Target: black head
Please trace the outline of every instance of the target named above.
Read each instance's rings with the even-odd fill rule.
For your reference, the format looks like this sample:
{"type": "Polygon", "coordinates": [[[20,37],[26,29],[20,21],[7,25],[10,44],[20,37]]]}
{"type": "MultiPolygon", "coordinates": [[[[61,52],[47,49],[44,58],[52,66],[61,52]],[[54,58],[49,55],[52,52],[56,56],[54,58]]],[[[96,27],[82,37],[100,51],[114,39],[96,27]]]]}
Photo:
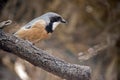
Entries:
{"type": "Polygon", "coordinates": [[[66,23],[66,21],[58,14],[53,12],[49,12],[41,16],[42,19],[44,19],[47,25],[46,24],[46,28],[45,28],[48,33],[52,33],[58,25],[58,24],[62,23],[66,23]]]}
{"type": "Polygon", "coordinates": [[[54,17],[50,17],[50,22],[54,23],[55,22],[67,23],[66,22],[61,16],[52,16],[54,17]]]}

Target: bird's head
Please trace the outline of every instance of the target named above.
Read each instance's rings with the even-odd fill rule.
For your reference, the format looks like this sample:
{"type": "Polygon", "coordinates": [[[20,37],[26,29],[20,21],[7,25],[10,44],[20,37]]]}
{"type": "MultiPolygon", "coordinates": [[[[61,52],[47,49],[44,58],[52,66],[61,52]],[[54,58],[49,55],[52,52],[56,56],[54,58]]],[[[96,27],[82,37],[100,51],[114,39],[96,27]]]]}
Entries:
{"type": "Polygon", "coordinates": [[[43,14],[40,18],[44,20],[46,24],[46,27],[45,28],[48,33],[52,33],[58,25],[58,24],[62,23],[66,23],[66,21],[58,14],[53,12],[50,12],[43,14]]]}

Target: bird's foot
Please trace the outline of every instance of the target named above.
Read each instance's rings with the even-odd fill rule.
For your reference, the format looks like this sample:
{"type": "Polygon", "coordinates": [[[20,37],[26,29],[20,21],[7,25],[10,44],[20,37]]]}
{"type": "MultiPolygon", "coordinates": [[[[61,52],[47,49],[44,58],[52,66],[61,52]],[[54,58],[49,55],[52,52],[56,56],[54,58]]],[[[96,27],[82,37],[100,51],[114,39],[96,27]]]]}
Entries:
{"type": "Polygon", "coordinates": [[[53,53],[52,49],[42,49],[45,51],[49,53],[50,54],[52,54],[53,53]]]}
{"type": "Polygon", "coordinates": [[[29,44],[34,45],[35,45],[35,44],[27,40],[26,40],[29,44]]]}

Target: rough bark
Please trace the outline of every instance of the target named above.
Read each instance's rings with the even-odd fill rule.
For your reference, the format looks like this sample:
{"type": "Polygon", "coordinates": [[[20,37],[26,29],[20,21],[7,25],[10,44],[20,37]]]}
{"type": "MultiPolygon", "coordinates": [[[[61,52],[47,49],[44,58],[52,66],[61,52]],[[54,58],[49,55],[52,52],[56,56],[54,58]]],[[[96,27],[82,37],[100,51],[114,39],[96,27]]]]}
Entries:
{"type": "Polygon", "coordinates": [[[40,49],[29,43],[28,42],[18,38],[11,34],[8,34],[3,31],[0,28],[0,49],[4,50],[5,51],[9,52],[18,56],[21,58],[26,60],[32,64],[41,68],[62,78],[64,79],[71,80],[90,80],[91,71],[90,67],[86,66],[83,66],[75,64],[71,64],[62,60],[51,55],[47,52],[40,49]]]}

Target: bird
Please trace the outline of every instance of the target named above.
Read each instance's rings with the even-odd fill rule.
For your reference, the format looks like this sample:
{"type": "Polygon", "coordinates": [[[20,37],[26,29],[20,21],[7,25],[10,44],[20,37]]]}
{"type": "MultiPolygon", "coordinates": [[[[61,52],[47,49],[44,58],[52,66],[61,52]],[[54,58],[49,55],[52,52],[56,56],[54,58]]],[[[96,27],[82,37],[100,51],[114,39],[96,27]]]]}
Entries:
{"type": "Polygon", "coordinates": [[[48,12],[44,14],[39,17],[36,18],[32,20],[28,23],[22,27],[17,31],[14,33],[15,36],[21,38],[25,40],[27,40],[33,43],[36,43],[42,40],[49,38],[50,35],[51,37],[51,35],[56,28],[60,23],[66,23],[66,20],[60,15],[54,12],[48,12]]]}

